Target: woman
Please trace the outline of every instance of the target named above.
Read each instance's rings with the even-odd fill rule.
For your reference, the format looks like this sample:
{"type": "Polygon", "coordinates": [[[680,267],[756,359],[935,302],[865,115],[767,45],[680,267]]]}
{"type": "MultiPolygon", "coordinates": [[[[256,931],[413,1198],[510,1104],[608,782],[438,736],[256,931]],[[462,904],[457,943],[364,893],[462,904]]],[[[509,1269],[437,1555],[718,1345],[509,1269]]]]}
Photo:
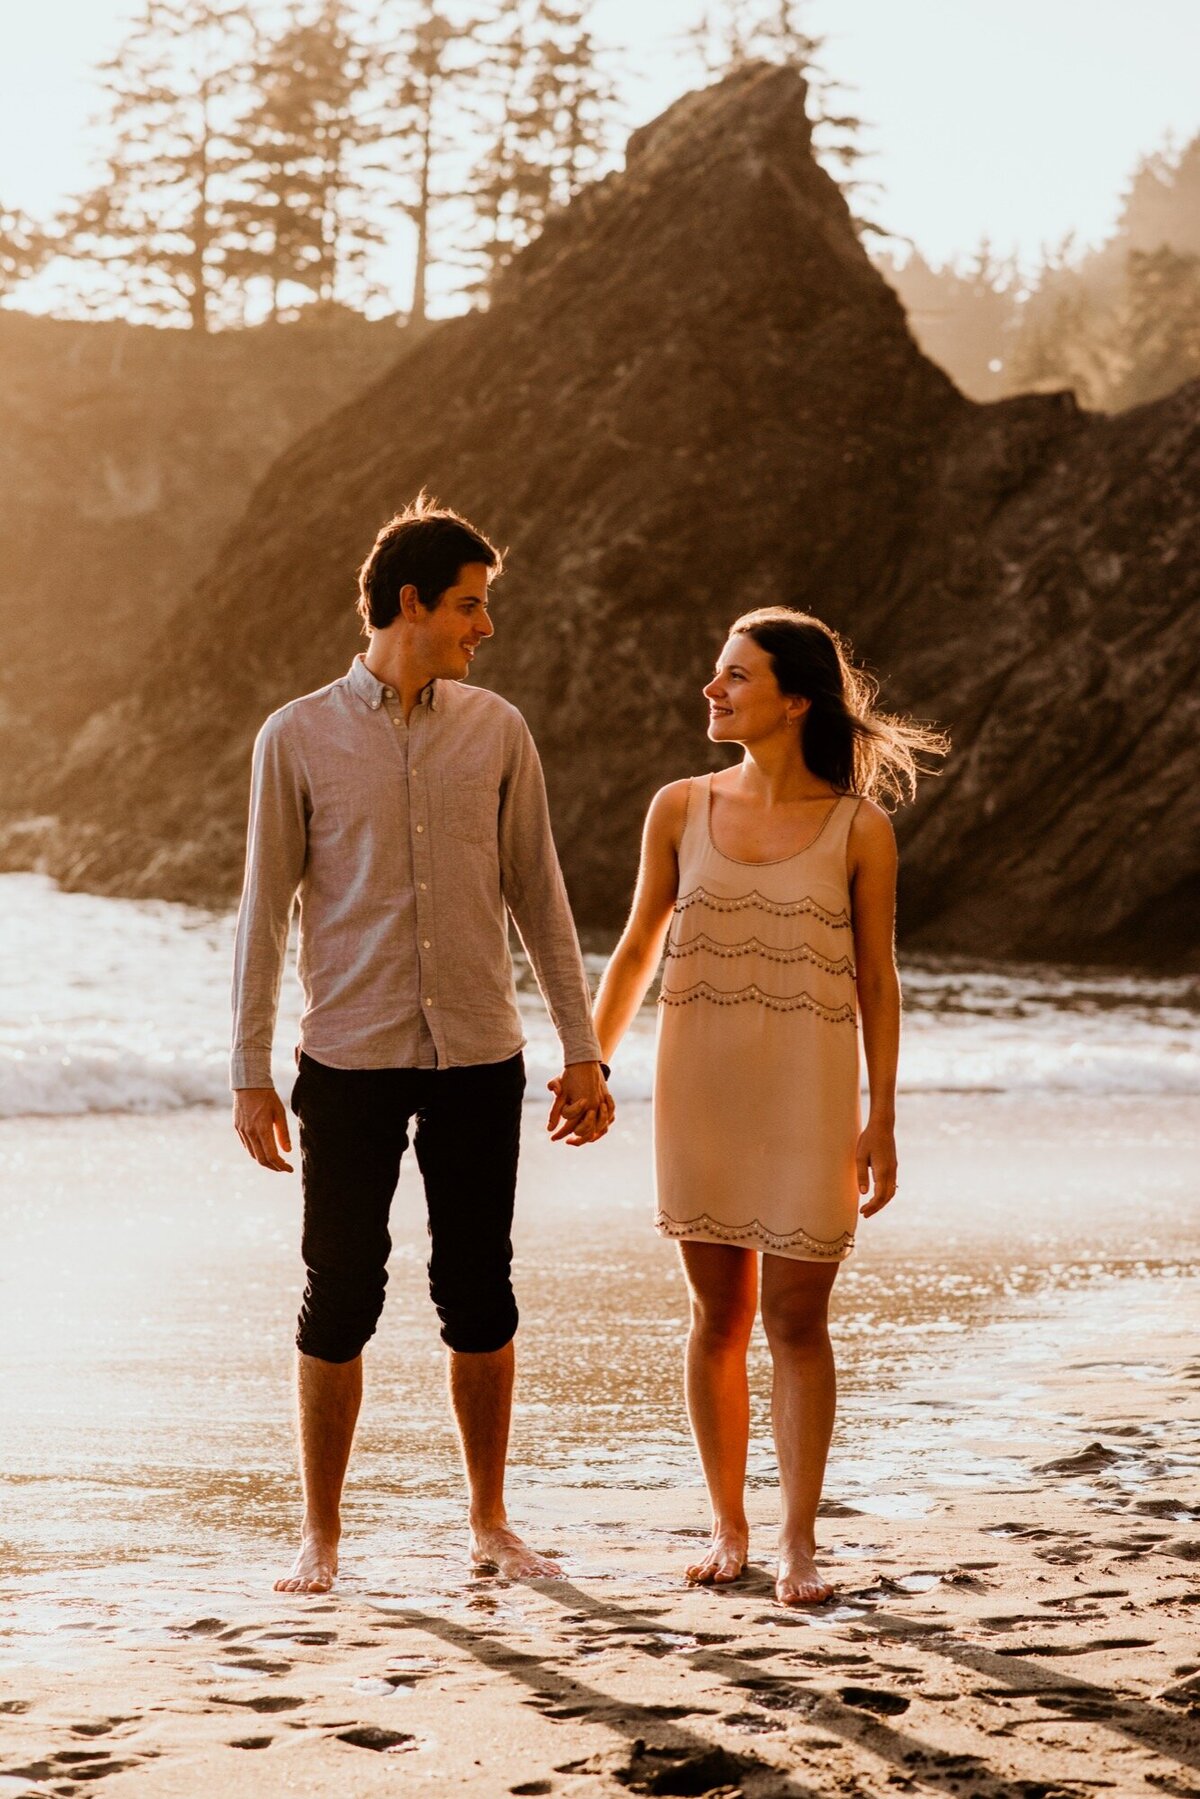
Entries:
{"type": "Polygon", "coordinates": [[[773,1367],[773,1423],[783,1504],[776,1595],[786,1605],[820,1602],[833,1591],[815,1565],[815,1522],[835,1410],[835,1377],[826,1312],[837,1268],[853,1247],[857,1217],[877,1214],[896,1191],[894,1104],[901,998],[893,954],[896,854],[892,825],[877,801],[912,797],[920,751],[943,752],[940,735],[874,711],[876,684],[852,666],[838,637],[816,619],[780,606],[749,613],[735,622],[705,693],[711,741],[743,746],[740,764],[663,788],[650,806],[632,915],[600,985],[595,1021],[603,1056],[609,1062],[646,993],[666,941],[655,1089],[657,1229],[678,1240],[692,1305],[686,1364],[686,1402],[711,1501],[713,1534],[705,1556],[686,1571],[692,1583],[725,1583],[740,1576],[749,1554],[744,1494],[749,1428],[747,1349],[758,1303],[758,1256],[762,1257],[761,1306],[773,1367]],[[869,1085],[869,1113],[860,1126],[858,1042],[860,1018],[869,1085]]]}

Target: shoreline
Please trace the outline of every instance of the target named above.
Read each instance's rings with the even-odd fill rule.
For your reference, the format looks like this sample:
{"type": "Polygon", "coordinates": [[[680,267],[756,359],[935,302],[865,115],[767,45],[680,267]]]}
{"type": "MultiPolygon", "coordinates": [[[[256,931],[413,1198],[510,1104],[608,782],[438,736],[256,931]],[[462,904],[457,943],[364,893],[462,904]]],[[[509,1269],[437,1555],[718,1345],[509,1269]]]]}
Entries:
{"type": "Polygon", "coordinates": [[[290,1557],[297,1512],[290,1415],[291,1325],[297,1292],[298,1183],[253,1168],[219,1113],[0,1121],[11,1249],[0,1277],[0,1357],[9,1372],[0,1441],[5,1506],[0,1549],[0,1794],[99,1792],[169,1799],[210,1788],[225,1795],[425,1793],[600,1795],[731,1790],[751,1799],[882,1798],[886,1793],[1184,1795],[1200,1791],[1200,1663],[1193,1634],[1200,1595],[1200,1376],[1193,1326],[1199,1293],[1191,1115],[1175,1100],[1078,1101],[908,1096],[901,1104],[901,1196],[862,1237],[834,1291],[842,1399],[821,1524],[822,1562],[839,1589],[831,1605],[787,1613],[774,1603],[769,1582],[775,1491],[768,1427],[769,1370],[760,1340],[752,1353],[751,1575],[721,1593],[684,1588],[681,1569],[705,1534],[705,1507],[679,1394],[684,1302],[674,1251],[651,1233],[647,1107],[632,1105],[597,1151],[565,1151],[527,1124],[516,1235],[521,1328],[509,1506],[536,1546],[562,1552],[566,1581],[521,1585],[467,1572],[458,1458],[444,1406],[442,1356],[425,1290],[423,1210],[412,1168],[400,1180],[388,1304],[368,1361],[368,1394],[347,1496],[344,1580],[332,1596],[297,1599],[269,1590],[290,1557]]]}

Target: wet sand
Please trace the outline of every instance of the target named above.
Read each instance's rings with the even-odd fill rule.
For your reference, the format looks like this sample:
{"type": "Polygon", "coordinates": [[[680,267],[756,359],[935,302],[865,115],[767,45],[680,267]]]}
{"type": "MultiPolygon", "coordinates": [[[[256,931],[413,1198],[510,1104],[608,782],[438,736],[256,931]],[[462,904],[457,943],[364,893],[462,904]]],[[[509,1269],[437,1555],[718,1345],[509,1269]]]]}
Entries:
{"type": "Polygon", "coordinates": [[[842,1404],[822,1534],[835,1602],[791,1615],[771,1601],[772,1475],[764,1350],[754,1351],[753,1570],[728,1592],[687,1591],[679,1581],[705,1520],[678,1390],[683,1298],[672,1249],[650,1236],[646,1108],[626,1107],[618,1134],[595,1152],[552,1150],[529,1112],[517,1236],[522,1372],[513,1448],[512,1513],[538,1546],[561,1553],[566,1580],[523,1587],[466,1573],[454,1441],[443,1408],[440,1352],[423,1282],[424,1225],[411,1169],[398,1196],[389,1305],[369,1358],[366,1408],[348,1496],[344,1583],[330,1598],[290,1599],[269,1590],[289,1551],[296,1507],[288,1401],[298,1185],[251,1168],[217,1115],[6,1122],[0,1129],[8,1250],[1,1282],[0,1793],[235,1794],[509,1793],[980,1794],[1200,1794],[1200,1450],[1194,1131],[1188,1102],[918,1096],[903,1105],[901,1196],[863,1236],[836,1289],[842,1404]]]}

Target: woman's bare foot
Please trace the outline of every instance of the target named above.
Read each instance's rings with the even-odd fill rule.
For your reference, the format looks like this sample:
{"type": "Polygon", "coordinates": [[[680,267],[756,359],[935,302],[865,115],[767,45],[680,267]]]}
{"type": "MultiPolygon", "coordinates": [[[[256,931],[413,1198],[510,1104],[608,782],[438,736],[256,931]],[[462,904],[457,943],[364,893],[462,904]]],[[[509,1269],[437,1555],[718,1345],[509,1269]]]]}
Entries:
{"type": "Polygon", "coordinates": [[[700,1561],[689,1566],[686,1570],[687,1584],[727,1584],[738,1579],[744,1570],[748,1553],[749,1541],[748,1527],[744,1525],[714,1525],[708,1550],[700,1561]]]}
{"type": "Polygon", "coordinates": [[[327,1593],[333,1586],[338,1566],[338,1537],[306,1532],[303,1536],[294,1564],[288,1576],[278,1579],[274,1584],[274,1590],[282,1592],[311,1593],[327,1593]]]}
{"type": "Polygon", "coordinates": [[[812,1551],[800,1546],[781,1544],[778,1571],[775,1587],[777,1600],[784,1605],[793,1606],[822,1603],[832,1597],[834,1589],[818,1572],[812,1551]]]}
{"type": "Polygon", "coordinates": [[[532,1551],[507,1524],[486,1527],[472,1524],[470,1532],[470,1551],[472,1564],[479,1572],[497,1572],[509,1579],[562,1578],[562,1570],[555,1559],[532,1551]]]}

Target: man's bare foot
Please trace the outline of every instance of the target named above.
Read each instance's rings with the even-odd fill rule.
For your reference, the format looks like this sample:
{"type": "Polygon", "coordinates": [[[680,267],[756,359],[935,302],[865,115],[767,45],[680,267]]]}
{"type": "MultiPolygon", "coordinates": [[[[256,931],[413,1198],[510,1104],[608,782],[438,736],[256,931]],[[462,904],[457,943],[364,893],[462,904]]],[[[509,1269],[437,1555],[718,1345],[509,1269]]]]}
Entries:
{"type": "Polygon", "coordinates": [[[716,1585],[727,1584],[738,1579],[744,1570],[748,1553],[749,1541],[748,1526],[714,1526],[709,1547],[702,1559],[686,1568],[686,1579],[689,1585],[716,1585]]]}
{"type": "Polygon", "coordinates": [[[822,1603],[832,1597],[834,1589],[818,1572],[813,1554],[802,1548],[781,1546],[777,1578],[775,1583],[776,1597],[783,1605],[794,1606],[822,1603]]]}
{"type": "Polygon", "coordinates": [[[274,1584],[274,1590],[282,1592],[311,1593],[322,1593],[330,1591],[336,1578],[338,1563],[338,1539],[305,1533],[289,1576],[278,1579],[274,1584]]]}
{"type": "Polygon", "coordinates": [[[508,1525],[490,1526],[471,1525],[470,1550],[472,1564],[479,1572],[497,1572],[509,1579],[562,1578],[562,1570],[555,1559],[531,1550],[508,1525]]]}

